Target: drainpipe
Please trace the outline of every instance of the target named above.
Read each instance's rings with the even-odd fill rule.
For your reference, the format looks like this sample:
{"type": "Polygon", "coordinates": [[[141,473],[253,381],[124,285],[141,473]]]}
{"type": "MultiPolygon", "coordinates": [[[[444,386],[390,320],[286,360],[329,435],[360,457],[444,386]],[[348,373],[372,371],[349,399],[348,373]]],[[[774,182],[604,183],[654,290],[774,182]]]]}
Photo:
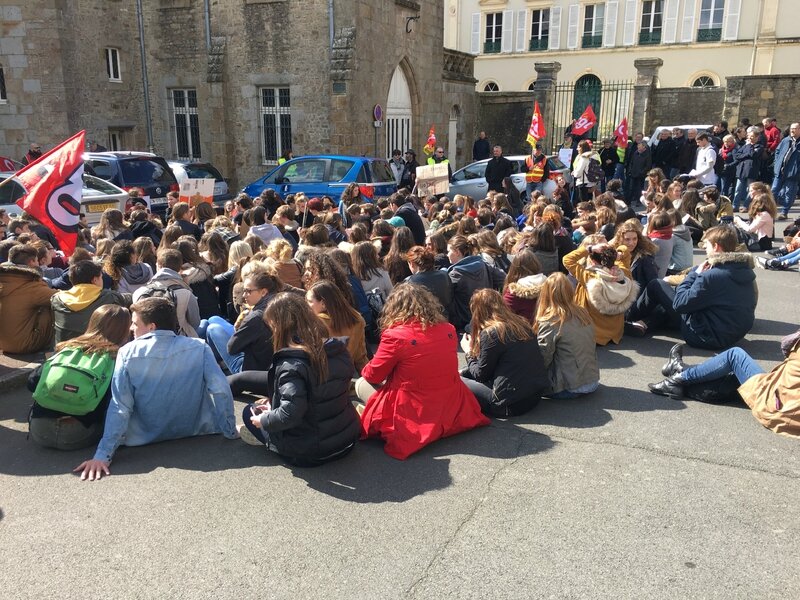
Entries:
{"type": "Polygon", "coordinates": [[[758,39],[764,16],[764,0],[759,0],[759,16],[758,18],[753,42],[749,75],[754,75],[756,59],[758,39]]]}
{"type": "Polygon", "coordinates": [[[144,34],[144,30],[142,6],[142,0],[136,0],[136,6],[140,44],[140,53],[144,99],[147,139],[148,150],[152,153],[154,152],[153,131],[151,115],[151,110],[149,94],[149,84],[147,72],[144,34]]]}
{"type": "Polygon", "coordinates": [[[204,0],[204,19],[205,25],[206,43],[207,51],[210,51],[211,47],[211,28],[210,5],[210,0],[204,0]]]}
{"type": "Polygon", "coordinates": [[[331,61],[332,59],[334,39],[334,9],[333,0],[328,0],[329,24],[329,57],[331,61]]]}

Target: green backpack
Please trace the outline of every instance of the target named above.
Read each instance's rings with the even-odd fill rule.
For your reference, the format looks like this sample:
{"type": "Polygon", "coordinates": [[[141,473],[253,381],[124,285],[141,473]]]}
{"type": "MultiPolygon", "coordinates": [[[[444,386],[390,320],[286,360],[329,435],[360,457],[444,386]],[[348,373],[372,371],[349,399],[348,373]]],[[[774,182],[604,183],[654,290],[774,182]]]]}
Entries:
{"type": "Polygon", "coordinates": [[[77,416],[85,415],[96,409],[110,385],[116,360],[107,352],[88,354],[77,348],[65,348],[44,363],[39,381],[33,395],[35,402],[45,408],[77,416]]]}

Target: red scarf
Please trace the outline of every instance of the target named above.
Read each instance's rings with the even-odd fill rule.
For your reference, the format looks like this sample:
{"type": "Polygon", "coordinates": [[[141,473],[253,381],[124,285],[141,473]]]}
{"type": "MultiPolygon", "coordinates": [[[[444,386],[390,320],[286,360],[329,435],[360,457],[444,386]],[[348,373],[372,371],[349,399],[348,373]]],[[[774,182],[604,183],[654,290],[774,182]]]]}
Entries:
{"type": "Polygon", "coordinates": [[[656,230],[651,231],[648,235],[651,239],[660,239],[667,240],[671,239],[673,235],[672,230],[673,230],[672,225],[664,228],[656,230]]]}

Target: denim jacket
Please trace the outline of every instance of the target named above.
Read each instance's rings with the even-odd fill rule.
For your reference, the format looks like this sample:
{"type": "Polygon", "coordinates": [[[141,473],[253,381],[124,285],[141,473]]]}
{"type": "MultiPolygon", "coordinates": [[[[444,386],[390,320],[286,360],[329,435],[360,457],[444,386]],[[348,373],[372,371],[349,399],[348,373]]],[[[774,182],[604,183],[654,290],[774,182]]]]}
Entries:
{"type": "Polygon", "coordinates": [[[94,459],[110,462],[119,445],[136,446],[167,440],[200,435],[221,433],[228,438],[237,438],[232,394],[229,386],[210,349],[202,340],[177,335],[171,331],[157,330],[140,337],[121,348],[117,356],[111,388],[112,397],[106,418],[104,434],[95,453],[94,459]]]}

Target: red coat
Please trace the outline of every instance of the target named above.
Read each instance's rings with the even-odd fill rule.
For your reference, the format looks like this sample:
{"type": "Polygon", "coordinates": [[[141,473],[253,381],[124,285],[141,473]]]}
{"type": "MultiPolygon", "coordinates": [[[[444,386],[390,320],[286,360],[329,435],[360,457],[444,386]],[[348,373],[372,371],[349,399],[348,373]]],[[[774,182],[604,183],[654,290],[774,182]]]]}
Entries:
{"type": "Polygon", "coordinates": [[[456,331],[450,323],[443,323],[424,330],[417,322],[393,327],[382,333],[380,345],[374,357],[362,370],[362,375],[368,382],[375,384],[386,380],[385,384],[370,397],[362,417],[362,438],[381,437],[386,441],[385,452],[394,458],[403,459],[438,439],[491,423],[483,414],[476,399],[460,379],[458,368],[456,331]]]}

